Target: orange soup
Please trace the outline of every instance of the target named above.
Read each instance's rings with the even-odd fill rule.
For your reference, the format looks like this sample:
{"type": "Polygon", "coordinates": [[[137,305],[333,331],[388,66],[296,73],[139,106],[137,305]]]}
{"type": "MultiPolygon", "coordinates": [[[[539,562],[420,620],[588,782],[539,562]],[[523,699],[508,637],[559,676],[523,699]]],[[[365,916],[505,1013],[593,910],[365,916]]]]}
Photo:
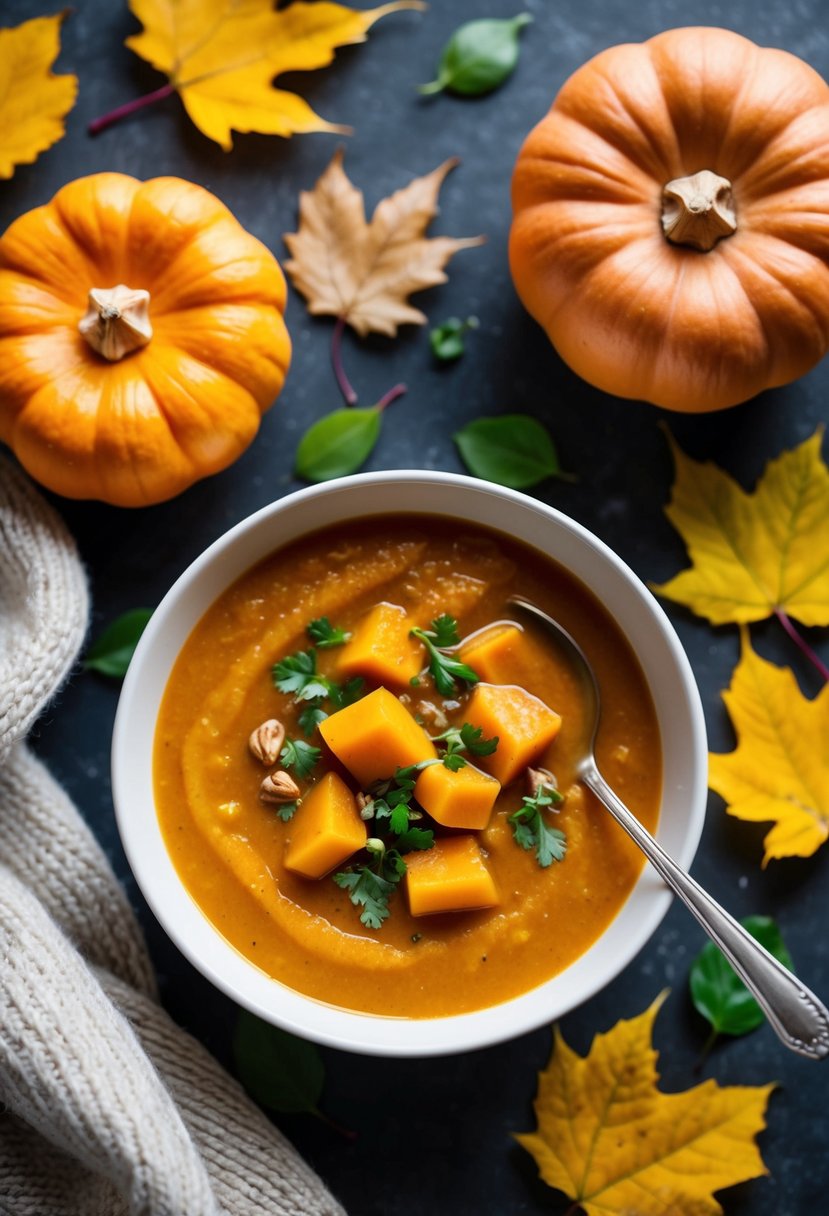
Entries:
{"type": "Polygon", "coordinates": [[[579,641],[596,669],[604,703],[597,757],[605,777],[647,828],[655,829],[661,790],[660,740],[653,705],[637,660],[607,610],[557,563],[501,534],[442,518],[402,516],[357,521],[302,538],[249,570],[212,605],[189,637],[171,673],[156,729],[154,771],[156,805],[166,844],[183,883],[202,911],[232,945],[266,973],[297,991],[333,1005],[390,1016],[435,1017],[481,1009],[524,993],[566,968],[600,936],[630,893],[642,865],[641,854],[577,779],[575,766],[587,723],[580,683],[543,629],[509,603],[522,595],[556,618],[579,641]]]}

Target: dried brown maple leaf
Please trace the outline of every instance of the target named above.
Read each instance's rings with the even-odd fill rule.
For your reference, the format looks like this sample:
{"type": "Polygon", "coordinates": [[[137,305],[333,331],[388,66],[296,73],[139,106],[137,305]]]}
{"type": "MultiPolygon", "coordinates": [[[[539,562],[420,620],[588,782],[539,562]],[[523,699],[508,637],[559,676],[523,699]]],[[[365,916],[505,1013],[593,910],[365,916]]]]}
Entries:
{"type": "Polygon", "coordinates": [[[407,302],[409,294],[447,281],[444,265],[458,250],[480,245],[485,238],[424,237],[425,229],[437,213],[437,195],[447,174],[458,164],[457,158],[449,159],[426,176],[417,179],[379,203],[370,222],[366,221],[363,195],[344,174],[342,149],[337,151],[313,190],[300,193],[299,231],[283,237],[292,256],[285,267],[297,289],[304,295],[312,315],[333,315],[348,323],[361,337],[371,332],[394,336],[400,323],[424,324],[427,317],[407,302]]]}

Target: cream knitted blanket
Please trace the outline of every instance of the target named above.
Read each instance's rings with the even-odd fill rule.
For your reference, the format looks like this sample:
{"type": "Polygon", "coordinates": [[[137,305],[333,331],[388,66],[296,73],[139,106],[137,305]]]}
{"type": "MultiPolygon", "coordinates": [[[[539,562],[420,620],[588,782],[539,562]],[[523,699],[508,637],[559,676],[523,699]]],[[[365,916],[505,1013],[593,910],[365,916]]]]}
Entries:
{"type": "Polygon", "coordinates": [[[154,981],[140,929],[103,854],[71,802],[24,745],[26,731],[69,673],[87,628],[87,586],[73,542],[56,515],[10,462],[0,460],[0,960],[0,1193],[0,1212],[13,1216],[340,1216],[343,1211],[297,1154],[201,1045],[174,1025],[157,1003],[154,981]]]}

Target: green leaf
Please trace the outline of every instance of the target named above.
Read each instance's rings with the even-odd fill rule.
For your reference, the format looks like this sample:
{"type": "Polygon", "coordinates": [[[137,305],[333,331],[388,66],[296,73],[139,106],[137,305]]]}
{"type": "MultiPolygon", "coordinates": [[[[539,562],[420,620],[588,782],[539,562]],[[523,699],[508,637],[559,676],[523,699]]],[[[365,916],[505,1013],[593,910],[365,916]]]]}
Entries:
{"type": "Polygon", "coordinates": [[[333,626],[328,618],[324,616],[310,621],[307,627],[307,633],[318,648],[328,648],[346,643],[352,635],[340,627],[333,626]]]}
{"type": "Polygon", "coordinates": [[[429,339],[432,352],[436,359],[442,362],[453,362],[462,356],[465,350],[465,335],[468,330],[477,328],[479,323],[477,317],[471,316],[464,321],[456,317],[451,317],[441,325],[430,331],[429,339]]]}
{"type": "Polygon", "coordinates": [[[308,702],[305,707],[298,716],[298,722],[306,736],[311,736],[321,722],[325,720],[328,716],[327,712],[321,708],[320,701],[308,702]]]}
{"type": "Polygon", "coordinates": [[[547,429],[535,418],[522,414],[510,414],[489,418],[480,418],[471,422],[453,436],[462,458],[468,469],[476,476],[511,488],[520,489],[535,485],[551,476],[563,477],[555,447],[547,429]]]}
{"type": "Polygon", "coordinates": [[[381,426],[381,414],[375,407],[338,409],[313,424],[300,440],[296,458],[296,473],[313,482],[320,482],[353,473],[359,469],[371,453],[379,437],[381,426]]]}
{"type": "MultiPolygon", "coordinates": [[[[689,980],[692,999],[697,1010],[710,1023],[715,1034],[723,1033],[736,1036],[745,1034],[761,1025],[765,1017],[760,1007],[716,946],[709,941],[692,964],[689,980]]],[[[783,941],[779,928],[771,918],[763,916],[749,916],[740,921],[747,931],[790,971],[794,969],[791,957],[783,941]]]]}
{"type": "Polygon", "coordinates": [[[318,1106],[324,1083],[324,1065],[320,1053],[314,1045],[265,1022],[246,1010],[241,1010],[236,1023],[232,1044],[236,1076],[254,1100],[270,1111],[281,1113],[319,1113],[318,1106]]]}
{"type": "Polygon", "coordinates": [[[138,608],[129,611],[119,617],[107,627],[97,640],[91,645],[84,660],[84,667],[110,677],[121,678],[125,675],[138,641],[152,614],[152,609],[138,608]]]}
{"type": "Polygon", "coordinates": [[[441,56],[436,80],[420,87],[418,92],[428,95],[447,89],[465,96],[477,96],[490,92],[504,82],[514,70],[519,56],[519,34],[521,29],[533,20],[529,14],[523,13],[511,19],[484,19],[468,22],[457,29],[446,45],[441,56]]]}
{"type": "Polygon", "coordinates": [[[438,648],[450,647],[459,643],[460,639],[457,620],[448,613],[445,613],[431,621],[430,637],[438,648]]]}
{"type": "Polygon", "coordinates": [[[307,777],[320,759],[321,749],[311,745],[301,739],[286,739],[285,744],[280,753],[280,761],[285,769],[293,769],[297,777],[301,779],[307,777]]]}
{"type": "Polygon", "coordinates": [[[315,700],[329,696],[329,682],[317,673],[315,648],[297,652],[278,661],[272,668],[272,676],[275,686],[285,694],[294,694],[296,700],[315,700]]]}

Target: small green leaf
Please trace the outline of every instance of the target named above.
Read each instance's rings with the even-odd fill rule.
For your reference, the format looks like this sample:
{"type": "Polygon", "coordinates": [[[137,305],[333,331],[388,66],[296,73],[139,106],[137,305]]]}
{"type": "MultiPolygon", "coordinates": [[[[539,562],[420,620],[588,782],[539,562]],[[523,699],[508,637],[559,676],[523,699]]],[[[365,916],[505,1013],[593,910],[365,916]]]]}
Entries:
{"type": "Polygon", "coordinates": [[[296,458],[296,473],[310,481],[320,482],[350,474],[358,470],[371,453],[379,437],[381,426],[381,413],[374,407],[364,408],[345,408],[334,411],[313,424],[300,440],[296,458]]]}
{"type": "Polygon", "coordinates": [[[267,1023],[245,1010],[240,1010],[232,1042],[236,1076],[255,1101],[269,1110],[280,1113],[319,1113],[318,1104],[324,1084],[324,1065],[318,1049],[312,1044],[267,1023]]]}
{"type": "Polygon", "coordinates": [[[84,660],[84,667],[110,677],[122,678],[125,674],[139,639],[152,615],[152,609],[138,608],[125,613],[108,626],[100,636],[90,647],[84,660]]]}
{"type": "Polygon", "coordinates": [[[468,469],[476,476],[511,488],[520,489],[532,486],[551,476],[563,476],[552,439],[546,428],[532,416],[521,414],[509,414],[496,417],[476,419],[454,435],[461,456],[468,469]]]}
{"type": "Polygon", "coordinates": [[[309,775],[321,757],[321,749],[311,745],[301,738],[295,740],[287,738],[281,751],[279,759],[285,769],[293,769],[297,777],[303,779],[309,775]]]}
{"type": "Polygon", "coordinates": [[[456,317],[451,317],[441,325],[430,331],[429,339],[432,352],[437,359],[442,362],[453,362],[462,356],[465,350],[465,335],[468,330],[477,328],[479,323],[476,317],[472,316],[463,321],[456,317]]]}
{"type": "Polygon", "coordinates": [[[479,96],[494,90],[508,78],[516,66],[519,55],[519,36],[521,29],[532,21],[532,17],[525,12],[511,19],[481,19],[468,22],[457,29],[444,48],[439,62],[437,79],[418,88],[421,94],[428,95],[447,89],[464,96],[479,96]]]}
{"type": "MultiPolygon", "coordinates": [[[[709,941],[692,964],[689,981],[693,1003],[702,1016],[711,1024],[714,1034],[722,1033],[737,1036],[747,1033],[762,1024],[764,1015],[760,1007],[716,946],[709,941]]],[[[778,927],[771,918],[762,916],[749,916],[740,921],[750,934],[789,970],[793,970],[793,964],[778,927]]]]}

